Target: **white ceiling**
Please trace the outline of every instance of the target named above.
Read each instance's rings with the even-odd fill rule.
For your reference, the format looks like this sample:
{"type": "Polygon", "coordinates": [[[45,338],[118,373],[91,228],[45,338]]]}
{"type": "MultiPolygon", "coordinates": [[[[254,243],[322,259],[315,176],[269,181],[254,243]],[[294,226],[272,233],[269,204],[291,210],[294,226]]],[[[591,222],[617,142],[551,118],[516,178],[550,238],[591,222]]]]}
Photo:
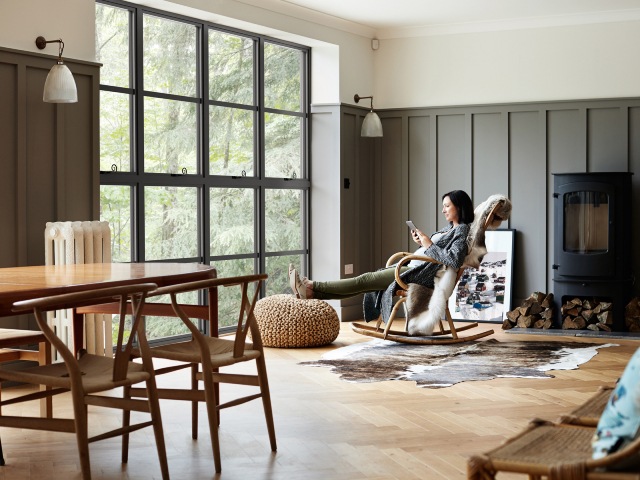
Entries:
{"type": "Polygon", "coordinates": [[[346,30],[350,29],[355,33],[375,36],[379,38],[428,34],[457,33],[468,31],[476,31],[578,24],[634,20],[640,19],[640,0],[236,0],[241,2],[346,30]]]}

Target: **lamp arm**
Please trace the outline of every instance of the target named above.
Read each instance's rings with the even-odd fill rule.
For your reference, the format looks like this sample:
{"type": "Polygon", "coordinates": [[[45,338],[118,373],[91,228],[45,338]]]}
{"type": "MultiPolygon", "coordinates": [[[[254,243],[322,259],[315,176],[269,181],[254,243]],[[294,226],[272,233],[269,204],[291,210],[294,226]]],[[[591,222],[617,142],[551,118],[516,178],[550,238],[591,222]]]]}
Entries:
{"type": "Polygon", "coordinates": [[[62,39],[58,39],[47,41],[44,37],[40,36],[38,36],[35,42],[37,47],[41,50],[45,48],[48,43],[59,43],[59,57],[61,60],[64,47],[64,43],[62,39]]]}
{"type": "Polygon", "coordinates": [[[371,106],[370,108],[372,112],[373,110],[373,96],[360,96],[357,94],[354,95],[354,100],[357,104],[362,99],[371,99],[371,106]]]}

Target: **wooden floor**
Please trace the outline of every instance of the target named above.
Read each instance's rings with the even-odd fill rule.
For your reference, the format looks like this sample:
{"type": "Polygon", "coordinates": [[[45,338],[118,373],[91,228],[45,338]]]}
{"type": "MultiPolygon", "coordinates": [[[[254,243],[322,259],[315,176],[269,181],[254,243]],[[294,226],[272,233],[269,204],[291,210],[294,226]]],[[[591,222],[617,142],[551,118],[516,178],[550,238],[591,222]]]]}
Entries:
{"type": "MultiPolygon", "coordinates": [[[[222,459],[222,475],[215,475],[203,407],[200,422],[200,440],[192,441],[190,435],[190,407],[185,403],[165,401],[162,405],[170,471],[173,479],[280,479],[284,480],[383,479],[465,479],[466,459],[471,455],[488,450],[523,428],[532,417],[554,419],[586,400],[601,385],[612,385],[620,375],[627,361],[640,344],[638,340],[599,340],[598,343],[618,343],[617,347],[601,349],[596,356],[577,370],[552,372],[554,379],[497,379],[479,382],[466,382],[444,389],[420,389],[412,382],[346,383],[326,368],[300,366],[298,362],[318,359],[325,351],[369,339],[351,332],[348,324],[343,324],[339,339],[329,347],[306,349],[267,349],[266,353],[275,418],[278,453],[270,452],[261,404],[254,402],[224,411],[220,428],[222,459]]],[[[0,468],[0,479],[80,479],[74,435],[1,428],[0,432],[7,465],[0,468]]],[[[120,463],[120,439],[111,439],[91,445],[93,479],[154,479],[160,477],[152,432],[146,429],[132,434],[130,460],[126,466],[120,463]]],[[[119,415],[91,407],[89,420],[92,431],[119,424],[119,415]]],[[[496,324],[496,338],[501,341],[563,340],[563,337],[507,335],[496,324]]],[[[68,414],[68,398],[62,396],[53,401],[56,414],[68,414]]],[[[183,381],[179,374],[159,378],[162,384],[183,381]]],[[[4,390],[4,396],[13,396],[19,387],[4,390]]],[[[521,476],[498,475],[498,479],[525,478],[521,476]]],[[[16,413],[17,407],[5,407],[6,414],[16,413]]],[[[233,387],[224,386],[222,399],[233,387]]]]}

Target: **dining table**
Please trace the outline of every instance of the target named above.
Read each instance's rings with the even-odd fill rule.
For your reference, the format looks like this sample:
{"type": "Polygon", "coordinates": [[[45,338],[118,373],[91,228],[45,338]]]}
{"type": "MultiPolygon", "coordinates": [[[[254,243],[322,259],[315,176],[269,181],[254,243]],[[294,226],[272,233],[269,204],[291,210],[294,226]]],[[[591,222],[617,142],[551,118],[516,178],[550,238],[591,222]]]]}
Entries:
{"type": "MultiPolygon", "coordinates": [[[[79,292],[88,290],[140,283],[153,283],[160,287],[173,285],[217,277],[215,266],[193,263],[138,262],[140,263],[104,263],[9,267],[0,269],[0,317],[16,315],[12,310],[14,303],[19,301],[67,293],[79,292]]],[[[217,288],[209,288],[207,294],[207,305],[190,305],[185,308],[190,317],[202,319],[209,322],[209,334],[216,337],[218,333],[218,296],[217,288]]],[[[118,313],[116,303],[77,310],[73,316],[73,345],[76,352],[82,347],[83,317],[84,313],[118,313]]],[[[175,316],[171,304],[159,303],[146,303],[143,309],[143,315],[158,315],[175,316]]]]}

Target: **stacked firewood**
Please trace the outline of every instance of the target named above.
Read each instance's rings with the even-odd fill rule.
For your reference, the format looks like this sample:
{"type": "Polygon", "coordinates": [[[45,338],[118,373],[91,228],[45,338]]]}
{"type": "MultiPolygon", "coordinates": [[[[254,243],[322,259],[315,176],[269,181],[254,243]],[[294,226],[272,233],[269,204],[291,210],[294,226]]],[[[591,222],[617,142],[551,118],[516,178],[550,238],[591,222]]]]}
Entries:
{"type": "Polygon", "coordinates": [[[640,297],[636,297],[630,301],[625,308],[625,321],[627,328],[629,332],[640,332],[640,297]]]}
{"type": "Polygon", "coordinates": [[[523,301],[521,306],[506,313],[507,318],[504,321],[502,327],[505,330],[515,327],[526,328],[548,329],[552,327],[554,314],[553,307],[553,293],[535,292],[523,301]]]}
{"type": "Polygon", "coordinates": [[[594,331],[605,331],[609,332],[612,330],[613,318],[612,303],[593,299],[587,299],[575,298],[564,303],[561,308],[562,329],[588,329],[594,331]]]}

